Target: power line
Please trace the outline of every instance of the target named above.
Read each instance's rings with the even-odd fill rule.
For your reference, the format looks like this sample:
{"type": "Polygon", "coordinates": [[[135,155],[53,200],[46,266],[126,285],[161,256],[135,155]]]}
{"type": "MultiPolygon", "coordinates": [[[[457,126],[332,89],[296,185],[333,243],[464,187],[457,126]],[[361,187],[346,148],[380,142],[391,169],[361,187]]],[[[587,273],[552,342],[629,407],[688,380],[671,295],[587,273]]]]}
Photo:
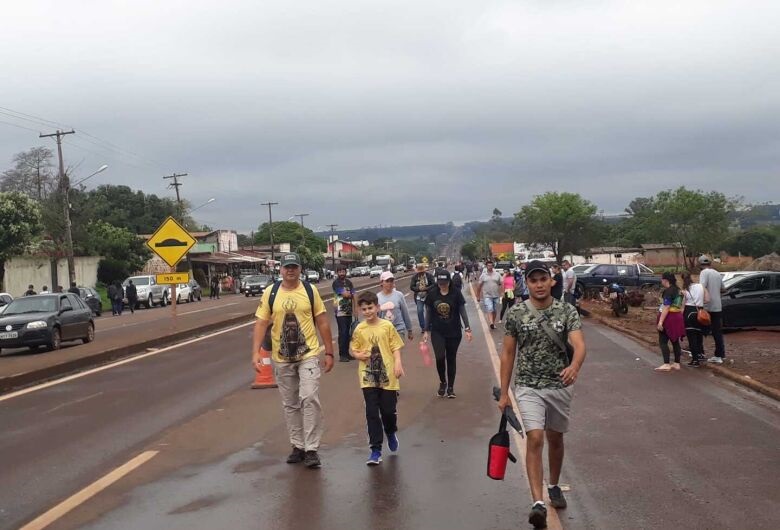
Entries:
{"type": "Polygon", "coordinates": [[[40,131],[27,127],[9,122],[1,120],[0,119],[0,123],[1,123],[13,126],[18,128],[23,129],[34,132],[36,132],[40,133],[40,131]]]}

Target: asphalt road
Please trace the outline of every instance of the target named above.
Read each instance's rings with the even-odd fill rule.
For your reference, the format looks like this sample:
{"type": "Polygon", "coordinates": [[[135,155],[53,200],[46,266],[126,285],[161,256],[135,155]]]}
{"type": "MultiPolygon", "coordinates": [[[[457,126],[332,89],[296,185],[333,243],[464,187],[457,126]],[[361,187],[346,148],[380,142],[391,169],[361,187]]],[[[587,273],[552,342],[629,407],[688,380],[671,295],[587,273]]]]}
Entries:
{"type": "MultiPolygon", "coordinates": [[[[248,390],[252,374],[249,364],[250,326],[241,328],[21,396],[0,401],[0,528],[15,528],[147,451],[157,451],[147,462],[65,514],[48,528],[275,528],[295,530],[307,528],[480,529],[523,528],[530,498],[522,465],[510,466],[506,482],[494,482],[484,477],[487,440],[495,432],[498,415],[489,393],[496,379],[490,345],[500,349],[501,332],[484,329],[471,302],[469,313],[475,333],[474,343],[461,346],[456,401],[434,397],[437,381],[434,368],[424,366],[414,343],[407,346],[399,411],[401,450],[377,468],[367,468],[364,411],[353,363],[336,363],[335,371],[322,377],[322,399],[326,416],[322,469],[314,471],[282,463],[289,450],[277,390],[248,390]]],[[[779,470],[780,409],[776,403],[703,372],[654,373],[658,355],[604,327],[586,325],[589,358],[578,382],[562,482],[570,485],[569,508],[559,514],[566,528],[780,528],[780,494],[774,484],[779,470]]]]}

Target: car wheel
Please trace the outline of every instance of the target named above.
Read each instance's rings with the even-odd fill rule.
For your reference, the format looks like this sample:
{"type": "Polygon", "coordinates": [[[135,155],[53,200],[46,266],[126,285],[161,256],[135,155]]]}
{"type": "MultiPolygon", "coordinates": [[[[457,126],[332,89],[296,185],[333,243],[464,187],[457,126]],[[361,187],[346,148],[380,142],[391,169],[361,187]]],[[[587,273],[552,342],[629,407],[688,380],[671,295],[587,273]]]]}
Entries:
{"type": "Polygon", "coordinates": [[[52,332],[51,339],[47,346],[47,351],[52,351],[59,350],[61,346],[61,334],[59,328],[54,328],[52,332]]]}
{"type": "Polygon", "coordinates": [[[94,324],[90,323],[88,327],[87,334],[83,339],[82,338],[84,344],[90,343],[94,340],[95,334],[94,324]]]}
{"type": "Polygon", "coordinates": [[[180,295],[177,295],[176,300],[176,305],[181,304],[181,300],[180,295]]]}
{"type": "Polygon", "coordinates": [[[250,296],[249,292],[246,292],[245,295],[245,297],[249,297],[250,296]]]}
{"type": "Polygon", "coordinates": [[[202,299],[202,293],[199,292],[198,295],[197,300],[198,298],[199,303],[202,299]]]}
{"type": "Polygon", "coordinates": [[[167,292],[164,292],[162,298],[161,297],[160,307],[164,307],[168,305],[167,292]]]}
{"type": "Polygon", "coordinates": [[[154,306],[153,299],[152,295],[150,294],[147,300],[146,305],[146,309],[150,309],[154,306]]]}

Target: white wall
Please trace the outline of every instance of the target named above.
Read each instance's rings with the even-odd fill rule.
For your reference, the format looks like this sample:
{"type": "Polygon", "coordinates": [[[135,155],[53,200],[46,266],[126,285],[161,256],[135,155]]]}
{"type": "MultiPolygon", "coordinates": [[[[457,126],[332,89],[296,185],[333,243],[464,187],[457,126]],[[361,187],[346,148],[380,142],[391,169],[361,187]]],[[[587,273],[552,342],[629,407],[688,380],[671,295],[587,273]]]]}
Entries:
{"type": "MultiPolygon", "coordinates": [[[[43,258],[16,257],[6,261],[4,269],[4,290],[15,297],[20,296],[26,291],[29,284],[33,284],[36,291],[40,291],[43,285],[48,286],[50,291],[55,287],[52,275],[52,269],[50,260],[43,258]]],[[[74,257],[76,280],[78,286],[94,287],[97,281],[97,269],[101,257],[74,257]]],[[[66,290],[69,286],[67,259],[63,258],[57,262],[57,283],[66,290]]]]}

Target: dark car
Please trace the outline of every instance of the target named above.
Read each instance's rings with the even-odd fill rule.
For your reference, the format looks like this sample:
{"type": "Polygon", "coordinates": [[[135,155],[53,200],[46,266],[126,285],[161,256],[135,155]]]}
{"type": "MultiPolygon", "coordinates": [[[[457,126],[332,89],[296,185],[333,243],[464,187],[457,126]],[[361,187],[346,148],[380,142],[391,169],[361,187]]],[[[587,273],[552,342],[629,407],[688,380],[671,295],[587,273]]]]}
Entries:
{"type": "Polygon", "coordinates": [[[92,311],[94,315],[101,316],[102,312],[102,300],[99,293],[94,289],[86,287],[79,287],[79,295],[82,300],[92,311]]]}
{"type": "Polygon", "coordinates": [[[94,340],[95,333],[91,310],[79,297],[72,293],[27,296],[16,299],[8,306],[0,318],[0,348],[36,347],[45,346],[49,351],[59,349],[62,341],[79,340],[88,343],[94,340]]]}
{"type": "Polygon", "coordinates": [[[250,296],[262,295],[265,289],[272,283],[273,283],[271,277],[267,275],[255,275],[247,277],[244,281],[244,293],[246,297],[250,296]]]}
{"type": "Polygon", "coordinates": [[[196,280],[190,279],[188,283],[190,290],[190,301],[196,300],[201,301],[202,297],[202,289],[196,280]]]}
{"type": "Polygon", "coordinates": [[[580,297],[587,291],[596,290],[600,291],[603,287],[615,283],[624,287],[636,287],[644,289],[661,286],[661,277],[645,266],[641,264],[598,264],[576,275],[576,290],[580,297]]]}
{"type": "Polygon", "coordinates": [[[723,326],[730,328],[766,326],[780,326],[780,272],[763,271],[748,273],[743,276],[737,276],[723,282],[722,309],[723,326]]]}

